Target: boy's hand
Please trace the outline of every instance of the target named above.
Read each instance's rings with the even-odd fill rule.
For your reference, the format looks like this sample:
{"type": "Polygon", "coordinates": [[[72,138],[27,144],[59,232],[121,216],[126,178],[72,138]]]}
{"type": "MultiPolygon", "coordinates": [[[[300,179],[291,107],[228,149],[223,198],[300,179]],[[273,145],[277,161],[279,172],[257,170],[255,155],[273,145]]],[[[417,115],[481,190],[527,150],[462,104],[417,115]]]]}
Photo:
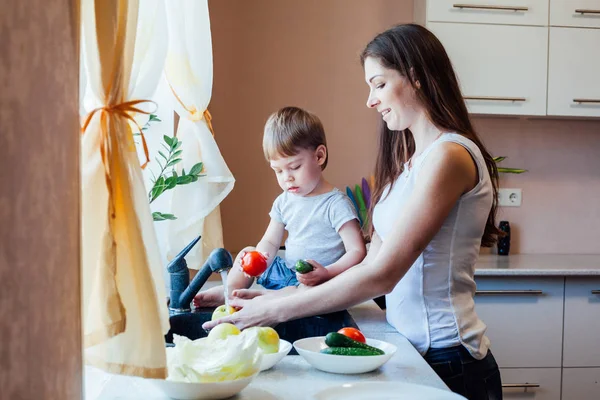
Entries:
{"type": "Polygon", "coordinates": [[[297,278],[299,282],[307,286],[315,286],[326,281],[330,279],[331,277],[328,270],[316,261],[312,260],[305,260],[313,266],[313,271],[303,274],[296,273],[297,278]]]}
{"type": "MultiPolygon", "coordinates": [[[[247,247],[245,248],[239,252],[233,264],[233,268],[239,269],[243,274],[246,278],[256,278],[247,274],[246,274],[241,265],[242,258],[243,258],[245,254],[251,251],[258,251],[253,247],[247,247]]],[[[259,252],[268,260],[270,256],[268,252],[259,252]]]]}

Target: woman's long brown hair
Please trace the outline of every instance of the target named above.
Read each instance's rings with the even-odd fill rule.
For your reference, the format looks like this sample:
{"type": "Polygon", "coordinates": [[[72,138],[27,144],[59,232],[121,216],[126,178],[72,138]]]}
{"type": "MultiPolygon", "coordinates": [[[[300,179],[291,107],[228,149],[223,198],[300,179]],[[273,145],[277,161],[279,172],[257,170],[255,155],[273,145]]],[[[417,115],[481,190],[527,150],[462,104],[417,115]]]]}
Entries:
{"type": "MultiPolygon", "coordinates": [[[[476,133],[471,123],[468,113],[455,73],[445,49],[435,35],[422,26],[414,24],[406,24],[396,26],[376,36],[366,47],[361,55],[362,66],[368,57],[376,59],[386,68],[396,70],[409,81],[432,123],[440,129],[447,132],[455,132],[468,138],[478,146],[484,158],[493,185],[493,203],[486,224],[481,244],[485,247],[492,247],[501,231],[496,227],[498,176],[496,164],[476,133]],[[420,85],[417,89],[417,80],[420,85]]],[[[403,171],[404,165],[413,155],[415,151],[414,137],[409,129],[402,131],[390,131],[383,122],[380,128],[378,153],[375,170],[375,182],[369,215],[371,222],[374,205],[381,199],[384,188],[388,185],[392,186],[403,171]]],[[[370,234],[374,230],[371,223],[370,234]]]]}

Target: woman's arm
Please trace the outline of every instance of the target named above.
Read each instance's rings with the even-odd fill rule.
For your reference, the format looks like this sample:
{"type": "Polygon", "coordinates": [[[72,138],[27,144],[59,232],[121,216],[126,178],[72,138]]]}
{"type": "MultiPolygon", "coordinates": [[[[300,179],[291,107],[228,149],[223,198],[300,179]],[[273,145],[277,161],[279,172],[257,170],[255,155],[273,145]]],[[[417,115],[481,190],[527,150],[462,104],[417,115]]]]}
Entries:
{"type": "Polygon", "coordinates": [[[337,311],[390,292],[400,280],[438,231],[461,195],[472,188],[477,179],[476,167],[469,153],[462,146],[452,143],[445,143],[432,150],[427,159],[428,163],[422,167],[414,190],[395,221],[395,226],[382,243],[375,256],[369,257],[359,266],[349,269],[331,280],[313,288],[277,300],[261,299],[248,300],[234,299],[232,305],[244,308],[236,313],[220,320],[206,323],[204,328],[210,328],[220,322],[231,322],[242,328],[258,325],[272,325],[289,320],[329,312],[337,311]]]}

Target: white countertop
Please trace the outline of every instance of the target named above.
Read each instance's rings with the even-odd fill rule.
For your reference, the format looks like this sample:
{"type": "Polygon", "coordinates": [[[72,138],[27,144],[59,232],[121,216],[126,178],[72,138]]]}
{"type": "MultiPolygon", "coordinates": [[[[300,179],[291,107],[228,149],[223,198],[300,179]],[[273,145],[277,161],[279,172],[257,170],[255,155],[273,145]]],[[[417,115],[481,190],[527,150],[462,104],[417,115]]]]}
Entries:
{"type": "MultiPolygon", "coordinates": [[[[389,381],[419,384],[447,390],[446,386],[427,364],[406,338],[397,333],[385,320],[385,314],[372,300],[349,310],[365,336],[393,343],[398,347],[396,354],[381,368],[373,372],[355,375],[342,375],[327,373],[314,369],[301,356],[287,356],[270,370],[262,372],[239,394],[231,399],[240,400],[279,400],[311,399],[318,392],[329,387],[357,381],[389,381]]],[[[85,373],[86,381],[86,400],[132,399],[164,400],[168,399],[149,382],[143,379],[106,374],[94,368],[86,367],[85,373]]]]}
{"type": "Polygon", "coordinates": [[[587,276],[600,275],[600,254],[585,255],[577,254],[516,254],[507,256],[491,255],[481,255],[475,269],[475,276],[587,276]]]}

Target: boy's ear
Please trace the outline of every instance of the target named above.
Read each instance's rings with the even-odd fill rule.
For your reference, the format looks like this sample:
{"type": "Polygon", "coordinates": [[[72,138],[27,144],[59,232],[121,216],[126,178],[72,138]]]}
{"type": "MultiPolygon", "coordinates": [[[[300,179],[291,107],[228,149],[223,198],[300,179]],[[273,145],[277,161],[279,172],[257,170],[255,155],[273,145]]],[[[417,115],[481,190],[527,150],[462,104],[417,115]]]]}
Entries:
{"type": "Polygon", "coordinates": [[[317,158],[318,165],[322,166],[325,162],[327,158],[327,149],[325,145],[320,145],[316,148],[315,153],[315,155],[317,158]]]}

